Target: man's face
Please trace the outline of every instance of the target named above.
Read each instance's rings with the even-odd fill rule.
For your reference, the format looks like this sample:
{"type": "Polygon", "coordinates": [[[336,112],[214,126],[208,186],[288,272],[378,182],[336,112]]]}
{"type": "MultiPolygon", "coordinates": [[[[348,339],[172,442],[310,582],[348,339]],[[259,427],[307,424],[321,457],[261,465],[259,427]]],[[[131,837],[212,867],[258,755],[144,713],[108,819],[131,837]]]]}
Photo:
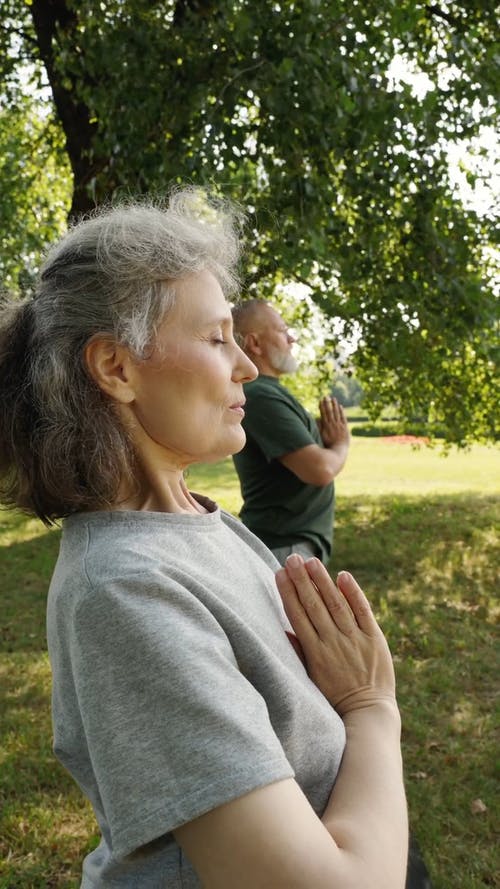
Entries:
{"type": "Polygon", "coordinates": [[[290,333],[286,324],[279,313],[270,306],[264,306],[261,311],[261,316],[259,326],[259,343],[263,352],[263,356],[276,373],[294,373],[299,365],[292,351],[293,344],[297,341],[290,333]]]}

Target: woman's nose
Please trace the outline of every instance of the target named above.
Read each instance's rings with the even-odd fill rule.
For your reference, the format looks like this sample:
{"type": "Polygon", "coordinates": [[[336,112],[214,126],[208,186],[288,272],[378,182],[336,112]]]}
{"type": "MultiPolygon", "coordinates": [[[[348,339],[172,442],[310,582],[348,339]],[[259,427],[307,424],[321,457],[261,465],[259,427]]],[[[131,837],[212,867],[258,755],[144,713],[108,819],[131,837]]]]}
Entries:
{"type": "Polygon", "coordinates": [[[258,375],[258,370],[255,365],[241,348],[237,345],[238,354],[233,373],[233,378],[240,382],[249,382],[255,379],[258,375]]]}

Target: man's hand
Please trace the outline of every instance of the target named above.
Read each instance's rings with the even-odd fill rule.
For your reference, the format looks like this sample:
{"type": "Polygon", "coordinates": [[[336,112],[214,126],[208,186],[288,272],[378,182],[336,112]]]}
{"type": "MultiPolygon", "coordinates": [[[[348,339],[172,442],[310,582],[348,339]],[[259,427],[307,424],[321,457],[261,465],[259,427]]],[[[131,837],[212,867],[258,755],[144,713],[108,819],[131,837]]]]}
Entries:
{"type": "Polygon", "coordinates": [[[328,396],[321,399],[319,403],[320,417],[318,425],[322,440],[325,448],[331,448],[340,445],[348,446],[350,437],[347,421],[342,407],[335,398],[328,396]]]}
{"type": "Polygon", "coordinates": [[[311,484],[322,487],[330,484],[343,468],[348,454],[350,437],[347,422],[343,409],[334,398],[326,397],[320,400],[319,405],[321,416],[317,423],[321,435],[323,446],[319,444],[311,444],[278,458],[282,464],[306,484],[311,484]]]}

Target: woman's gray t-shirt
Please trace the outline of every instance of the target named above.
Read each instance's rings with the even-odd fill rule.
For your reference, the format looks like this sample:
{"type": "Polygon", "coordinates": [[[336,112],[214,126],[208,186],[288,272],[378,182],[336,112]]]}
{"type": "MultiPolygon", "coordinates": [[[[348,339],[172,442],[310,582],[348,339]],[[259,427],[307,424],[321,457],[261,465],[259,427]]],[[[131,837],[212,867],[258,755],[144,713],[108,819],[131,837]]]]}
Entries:
{"type": "Polygon", "coordinates": [[[173,829],[220,805],[274,781],[294,776],[318,816],[323,813],[340,764],[346,737],[342,721],[309,678],[285,632],[290,630],[273,578],[279,565],[265,546],[238,521],[197,495],[209,512],[202,515],[116,511],[80,514],[65,520],[59,557],[48,596],[48,643],[53,675],[54,750],[92,803],[102,835],[101,845],[84,860],[82,888],[194,889],[202,884],[172,836],[173,829]]]}

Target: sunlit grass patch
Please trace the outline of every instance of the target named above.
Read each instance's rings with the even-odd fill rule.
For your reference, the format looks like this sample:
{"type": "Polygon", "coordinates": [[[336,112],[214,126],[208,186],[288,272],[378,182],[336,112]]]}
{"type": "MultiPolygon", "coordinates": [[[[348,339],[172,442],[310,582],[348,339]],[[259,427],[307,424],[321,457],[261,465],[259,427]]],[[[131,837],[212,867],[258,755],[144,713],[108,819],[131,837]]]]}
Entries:
{"type": "Polygon", "coordinates": [[[9,889],[16,887],[76,887],[82,859],[95,829],[95,823],[91,809],[70,777],[55,760],[52,750],[52,733],[50,717],[50,669],[46,652],[16,652],[2,654],[0,665],[0,710],[2,714],[0,754],[0,798],[1,818],[0,841],[0,886],[9,889]]]}

